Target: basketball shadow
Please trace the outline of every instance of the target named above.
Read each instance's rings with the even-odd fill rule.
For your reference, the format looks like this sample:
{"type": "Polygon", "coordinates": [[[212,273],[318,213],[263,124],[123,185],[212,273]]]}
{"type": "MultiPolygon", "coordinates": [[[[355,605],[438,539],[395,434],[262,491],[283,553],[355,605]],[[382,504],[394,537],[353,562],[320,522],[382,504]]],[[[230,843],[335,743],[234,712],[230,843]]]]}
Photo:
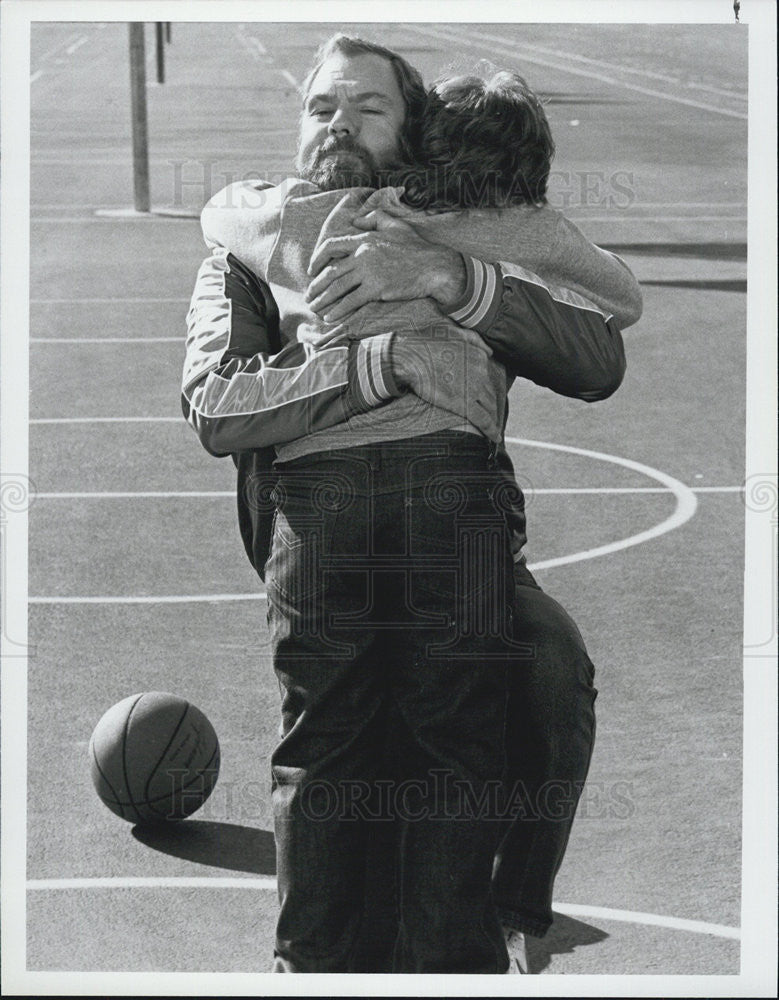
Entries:
{"type": "Polygon", "coordinates": [[[606,939],[609,935],[604,931],[560,913],[554,913],[554,922],[543,939],[526,936],[527,959],[530,973],[540,973],[549,966],[554,955],[563,954],[572,954],[577,947],[596,944],[606,939]]]}
{"type": "Polygon", "coordinates": [[[276,871],[275,844],[273,832],[227,823],[209,821],[187,820],[182,822],[149,826],[137,825],[132,828],[132,834],[139,841],[150,848],[175,857],[216,867],[261,875],[274,875],[276,871]]]}

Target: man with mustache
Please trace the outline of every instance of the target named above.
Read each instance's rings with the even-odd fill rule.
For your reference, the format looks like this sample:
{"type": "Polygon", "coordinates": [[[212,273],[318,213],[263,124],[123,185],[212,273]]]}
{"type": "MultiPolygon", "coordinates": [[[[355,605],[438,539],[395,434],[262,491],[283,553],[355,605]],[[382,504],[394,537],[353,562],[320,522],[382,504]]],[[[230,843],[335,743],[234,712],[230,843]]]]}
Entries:
{"type": "Polygon", "coordinates": [[[313,150],[308,161],[301,167],[300,174],[325,190],[359,186],[374,187],[379,176],[379,169],[372,154],[355,139],[348,134],[331,136],[313,150]]]}
{"type": "MultiPolygon", "coordinates": [[[[185,407],[204,441],[214,451],[236,451],[259,444],[290,442],[291,451],[281,452],[282,481],[294,492],[295,475],[303,474],[309,485],[317,478],[317,461],[312,458],[320,448],[335,453],[346,448],[362,467],[374,469],[376,450],[361,452],[372,441],[387,440],[386,427],[371,426],[369,403],[398,399],[392,373],[408,337],[351,338],[345,347],[317,352],[310,342],[290,344],[285,360],[280,350],[271,365],[257,353],[257,322],[240,345],[233,323],[227,343],[220,346],[218,363],[193,349],[185,386],[185,407]],[[219,385],[229,387],[256,375],[252,384],[277,378],[277,387],[294,368],[295,378],[305,369],[309,377],[326,353],[331,379],[321,382],[321,397],[312,408],[313,394],[306,396],[306,414],[278,394],[279,406],[254,409],[208,409],[208,392],[197,392],[213,373],[219,385]],[[352,417],[347,428],[323,445],[322,429],[340,409],[341,419],[352,417]],[[292,439],[283,438],[282,421],[268,416],[270,409],[285,409],[292,439]],[[359,376],[367,371],[374,381],[361,384],[359,376]],[[338,370],[346,372],[346,381],[337,382],[338,370]],[[303,364],[287,364],[293,358],[303,364]],[[254,352],[246,350],[251,340],[254,352]]],[[[327,700],[332,701],[345,675],[337,675],[336,658],[331,657],[332,672],[301,663],[311,657],[310,634],[293,649],[276,656],[277,670],[285,690],[285,736],[274,758],[275,799],[285,807],[277,829],[279,843],[282,904],[276,957],[280,967],[290,971],[346,969],[356,933],[360,902],[346,872],[362,854],[361,842],[345,835],[343,822],[319,838],[298,802],[304,797],[307,777],[313,770],[333,781],[344,780],[344,770],[323,770],[312,752],[342,754],[343,746],[330,735],[322,744],[323,730],[310,722],[327,700]],[[345,855],[344,844],[356,849],[354,857],[345,855]],[[326,899],[311,898],[318,885],[326,899]],[[303,857],[314,872],[303,872],[303,857]]],[[[397,971],[500,971],[506,960],[488,893],[488,864],[497,844],[483,825],[471,823],[463,816],[443,827],[438,837],[428,824],[406,825],[401,881],[407,899],[402,899],[401,932],[396,953],[397,971]]],[[[399,82],[381,72],[394,65],[385,54],[365,49],[360,54],[332,53],[310,78],[306,104],[310,116],[327,118],[327,136],[323,142],[315,126],[301,136],[300,171],[316,179],[317,188],[376,182],[376,167],[389,165],[398,153],[398,130],[403,126],[409,105],[399,82]],[[363,127],[375,115],[381,120],[363,127]],[[357,131],[362,143],[352,138],[357,131]]],[[[497,646],[477,645],[465,651],[469,670],[456,672],[451,661],[442,675],[433,663],[425,662],[420,671],[425,688],[414,687],[413,698],[429,699],[411,707],[407,697],[402,706],[413,730],[410,747],[429,750],[425,718],[445,684],[454,687],[441,724],[431,759],[451,761],[453,735],[464,743],[463,752],[471,755],[462,772],[481,789],[501,765],[492,747],[486,755],[475,748],[479,738],[500,731],[500,685],[480,660],[497,654],[497,646]],[[454,704],[466,689],[471,697],[477,688],[478,726],[454,704]]],[[[475,289],[476,275],[483,275],[477,263],[448,248],[421,246],[419,239],[386,232],[380,239],[358,241],[354,259],[368,255],[358,248],[376,250],[384,263],[385,299],[432,297],[457,315],[472,299],[479,313],[484,289],[475,289]],[[404,282],[397,286],[397,255],[402,247],[404,282]]],[[[276,615],[277,651],[288,644],[296,615],[315,630],[324,624],[300,596],[289,595],[301,581],[280,564],[285,557],[283,546],[305,548],[305,532],[295,531],[291,522],[309,512],[313,495],[309,492],[280,507],[282,530],[278,531],[270,564],[269,594],[283,583],[271,604],[271,615],[276,615]]],[[[348,297],[354,305],[354,291],[368,293],[362,270],[348,261],[340,267],[331,265],[330,278],[312,286],[311,305],[324,311],[325,319],[336,320],[348,297]],[[332,289],[340,281],[344,294],[332,289]]],[[[452,457],[465,449],[469,464],[483,462],[471,431],[459,431],[462,424],[452,420],[453,409],[440,407],[422,430],[432,430],[433,447],[447,450],[445,468],[451,468],[452,457]]],[[[267,296],[228,255],[219,255],[223,292],[237,272],[244,285],[242,306],[245,311],[248,287],[260,325],[273,315],[267,296]]],[[[207,295],[196,296],[193,302],[191,343],[196,343],[208,312],[207,295]]],[[[406,411],[389,431],[391,441],[410,433],[416,404],[404,397],[406,411]]],[[[302,305],[294,302],[293,289],[283,288],[291,301],[281,303],[286,319],[296,320],[302,305]]],[[[371,775],[364,747],[350,758],[349,767],[359,765],[357,773],[371,775]]],[[[366,738],[366,730],[350,715],[351,737],[366,738]]],[[[296,197],[319,197],[299,188],[285,205],[289,210],[296,197]]],[[[256,532],[248,528],[252,557],[257,558],[256,532]]],[[[578,680],[592,703],[591,677],[578,680]]],[[[481,585],[500,587],[498,576],[481,579],[481,585]]],[[[416,357],[407,385],[420,375],[416,357]]],[[[485,483],[490,475],[489,455],[487,464],[481,466],[485,483]]],[[[347,634],[331,632],[326,638],[331,643],[347,634]]],[[[324,717],[331,728],[337,717],[330,712],[324,717]]],[[[391,450],[381,454],[382,461],[392,463],[391,450]]],[[[587,659],[579,638],[579,659],[587,659]]],[[[327,651],[319,647],[320,661],[327,658],[327,651]]],[[[482,508],[480,516],[489,522],[489,512],[482,508]]],[[[358,695],[363,694],[361,677],[357,679],[358,695]]],[[[475,497],[466,497],[466,503],[475,503],[475,497]]],[[[420,498],[405,496],[412,504],[420,498]]],[[[412,685],[418,678],[404,677],[412,685]]],[[[398,462],[397,471],[408,467],[398,462]]],[[[441,579],[433,582],[440,589],[441,579]]]]}

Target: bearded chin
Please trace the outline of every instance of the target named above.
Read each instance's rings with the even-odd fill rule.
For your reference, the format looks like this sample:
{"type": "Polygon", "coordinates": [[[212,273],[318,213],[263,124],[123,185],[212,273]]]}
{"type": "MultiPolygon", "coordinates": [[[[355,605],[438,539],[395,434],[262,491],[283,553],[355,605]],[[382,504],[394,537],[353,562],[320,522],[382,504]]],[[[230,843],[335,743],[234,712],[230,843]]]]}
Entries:
{"type": "Polygon", "coordinates": [[[298,172],[303,179],[315,184],[324,191],[331,191],[337,188],[358,187],[378,187],[379,180],[378,171],[372,156],[365,150],[358,147],[353,143],[349,145],[343,143],[340,148],[317,148],[305,163],[298,163],[298,172]]]}
{"type": "Polygon", "coordinates": [[[342,156],[334,155],[321,156],[315,154],[309,161],[298,168],[300,177],[313,183],[325,191],[344,188],[359,187],[377,187],[379,182],[378,173],[374,164],[361,156],[346,155],[342,156]]]}

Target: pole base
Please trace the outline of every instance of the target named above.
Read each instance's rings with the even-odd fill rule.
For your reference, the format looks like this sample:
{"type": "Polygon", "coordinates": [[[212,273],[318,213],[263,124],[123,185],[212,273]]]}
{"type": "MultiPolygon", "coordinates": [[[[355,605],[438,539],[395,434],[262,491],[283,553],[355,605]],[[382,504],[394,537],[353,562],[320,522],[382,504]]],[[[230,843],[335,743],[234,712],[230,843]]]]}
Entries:
{"type": "Polygon", "coordinates": [[[133,208],[119,208],[117,209],[97,209],[94,214],[100,217],[134,219],[170,218],[181,219],[200,219],[200,211],[193,209],[181,209],[153,208],[147,212],[139,211],[133,208]]]}

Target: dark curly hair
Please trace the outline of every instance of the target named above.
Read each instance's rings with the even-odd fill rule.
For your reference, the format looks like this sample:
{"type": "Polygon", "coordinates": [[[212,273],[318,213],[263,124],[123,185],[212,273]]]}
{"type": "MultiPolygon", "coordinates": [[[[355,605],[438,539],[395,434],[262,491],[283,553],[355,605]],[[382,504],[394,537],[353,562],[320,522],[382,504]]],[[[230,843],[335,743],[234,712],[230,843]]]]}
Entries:
{"type": "Polygon", "coordinates": [[[546,202],[546,192],[554,146],[547,118],[540,101],[520,75],[500,70],[487,77],[471,75],[440,80],[429,92],[422,118],[417,160],[412,168],[395,173],[393,183],[406,187],[404,201],[413,206],[433,211],[468,208],[489,208],[520,204],[542,204],[546,202]]]}

